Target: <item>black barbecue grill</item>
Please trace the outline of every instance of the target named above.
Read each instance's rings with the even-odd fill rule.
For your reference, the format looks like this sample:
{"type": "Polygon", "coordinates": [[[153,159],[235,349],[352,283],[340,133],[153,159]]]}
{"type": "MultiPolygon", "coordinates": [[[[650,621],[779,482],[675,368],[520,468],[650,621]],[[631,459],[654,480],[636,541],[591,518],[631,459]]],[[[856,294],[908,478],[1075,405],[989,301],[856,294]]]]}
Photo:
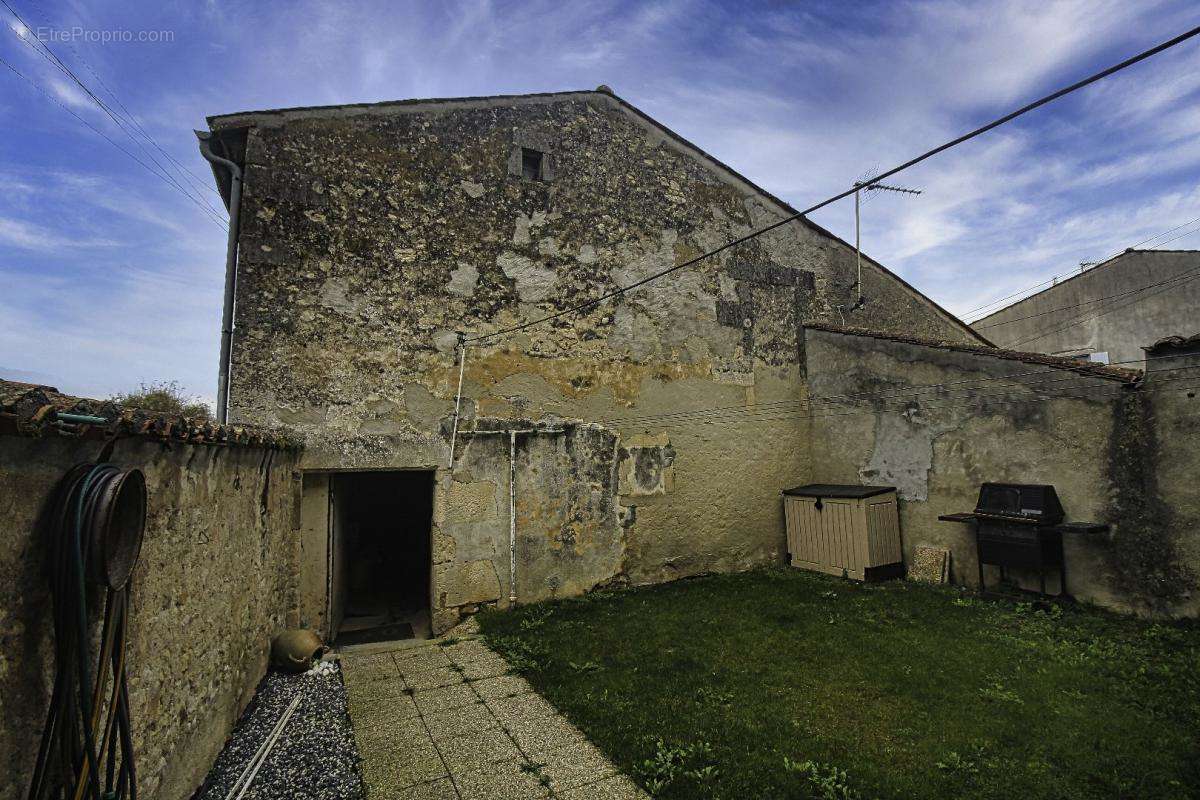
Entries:
{"type": "Polygon", "coordinates": [[[1067,595],[1066,574],[1062,537],[1063,533],[1092,533],[1107,531],[1109,526],[1099,523],[1064,523],[1064,512],[1054,487],[1049,485],[985,483],[981,486],[977,505],[974,511],[939,516],[939,520],[974,524],[976,539],[980,591],[985,588],[983,564],[1000,566],[1002,578],[1006,577],[1005,568],[1037,569],[1041,594],[1046,597],[1045,573],[1048,568],[1058,570],[1060,582],[1059,596],[1067,595]]]}

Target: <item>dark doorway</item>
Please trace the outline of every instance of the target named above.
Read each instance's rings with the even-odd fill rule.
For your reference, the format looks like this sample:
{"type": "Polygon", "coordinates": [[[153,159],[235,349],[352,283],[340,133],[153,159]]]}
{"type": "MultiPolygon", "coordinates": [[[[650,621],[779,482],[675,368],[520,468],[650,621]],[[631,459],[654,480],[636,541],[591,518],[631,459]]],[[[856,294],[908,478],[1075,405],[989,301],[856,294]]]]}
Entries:
{"type": "Polygon", "coordinates": [[[431,471],[343,472],[330,476],[330,618],[332,639],[336,645],[358,644],[430,635],[430,614],[431,530],[434,475],[431,471]]]}

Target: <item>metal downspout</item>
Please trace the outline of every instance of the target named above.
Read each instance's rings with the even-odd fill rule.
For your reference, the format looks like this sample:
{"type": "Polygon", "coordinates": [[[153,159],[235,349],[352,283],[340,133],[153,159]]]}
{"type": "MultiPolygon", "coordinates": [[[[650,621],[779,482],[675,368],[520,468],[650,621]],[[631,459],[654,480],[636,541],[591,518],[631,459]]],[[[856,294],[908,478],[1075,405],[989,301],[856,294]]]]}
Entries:
{"type": "Polygon", "coordinates": [[[518,431],[514,430],[510,432],[510,444],[509,463],[510,473],[509,478],[510,500],[510,594],[509,599],[510,605],[515,605],[517,599],[516,576],[517,547],[516,538],[516,490],[515,486],[516,470],[516,444],[518,431]]]}
{"type": "Polygon", "coordinates": [[[221,330],[220,356],[216,410],[218,421],[222,423],[228,422],[229,369],[233,328],[233,311],[236,283],[240,202],[242,190],[242,169],[234,162],[216,155],[211,149],[212,132],[196,131],[202,156],[211,163],[221,165],[229,170],[231,180],[225,278],[221,330]]]}

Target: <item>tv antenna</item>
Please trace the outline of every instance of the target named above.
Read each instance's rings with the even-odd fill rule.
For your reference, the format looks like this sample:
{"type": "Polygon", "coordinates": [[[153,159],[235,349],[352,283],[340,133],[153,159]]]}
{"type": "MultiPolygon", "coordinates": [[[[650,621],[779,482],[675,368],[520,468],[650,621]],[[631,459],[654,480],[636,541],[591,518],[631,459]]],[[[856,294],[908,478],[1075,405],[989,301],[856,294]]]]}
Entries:
{"type": "Polygon", "coordinates": [[[862,306],[864,302],[862,279],[861,256],[861,196],[863,192],[880,191],[888,191],[902,194],[921,195],[923,190],[872,182],[868,179],[855,181],[854,185],[855,213],[855,243],[857,275],[856,279],[857,297],[855,301],[847,310],[852,311],[862,306]]]}

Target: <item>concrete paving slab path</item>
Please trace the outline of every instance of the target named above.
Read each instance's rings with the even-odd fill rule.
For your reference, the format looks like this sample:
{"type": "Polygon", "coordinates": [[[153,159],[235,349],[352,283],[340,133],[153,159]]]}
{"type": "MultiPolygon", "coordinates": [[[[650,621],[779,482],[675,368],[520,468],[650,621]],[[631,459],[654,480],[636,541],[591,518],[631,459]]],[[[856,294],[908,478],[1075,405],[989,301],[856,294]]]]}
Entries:
{"type": "Polygon", "coordinates": [[[485,645],[472,628],[461,628],[440,640],[397,645],[397,649],[343,654],[341,660],[355,736],[360,752],[368,800],[531,800],[535,798],[561,798],[565,800],[648,800],[648,796],[616,767],[524,679],[512,673],[504,659],[485,645]]]}

